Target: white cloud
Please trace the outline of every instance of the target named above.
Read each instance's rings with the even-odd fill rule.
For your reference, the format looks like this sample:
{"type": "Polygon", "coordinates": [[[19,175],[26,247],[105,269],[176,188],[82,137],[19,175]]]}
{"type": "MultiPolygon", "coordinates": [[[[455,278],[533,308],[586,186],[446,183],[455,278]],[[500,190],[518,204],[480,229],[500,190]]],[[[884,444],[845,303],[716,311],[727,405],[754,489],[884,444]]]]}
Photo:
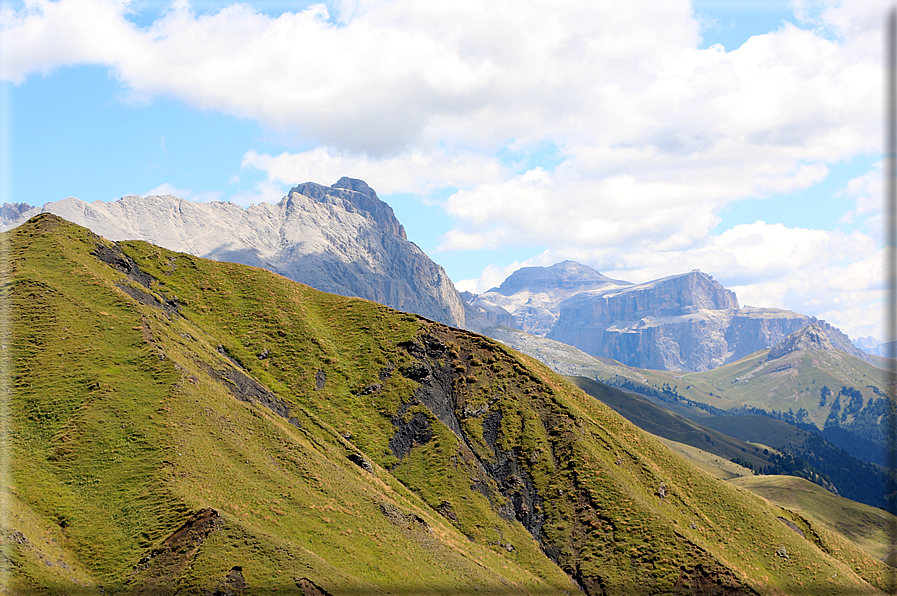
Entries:
{"type": "Polygon", "coordinates": [[[870,171],[849,181],[840,195],[853,199],[855,203],[854,210],[856,214],[868,217],[873,217],[881,214],[884,198],[882,163],[878,161],[870,171]]]}
{"type": "MultiPolygon", "coordinates": [[[[144,30],[127,21],[128,0],[27,0],[20,11],[0,10],[0,77],[16,83],[65,65],[100,64],[110,66],[135,99],[175,98],[195,107],[253,119],[310,149],[276,155],[246,151],[242,166],[266,171],[269,179],[236,201],[277,200],[286,186],[309,180],[329,183],[346,174],[364,178],[383,195],[398,192],[430,193],[448,187],[460,189],[442,205],[456,223],[443,239],[443,251],[536,244],[559,256],[574,253],[623,273],[656,277],[698,266],[735,285],[747,301],[782,299],[781,305],[801,310],[799,299],[832,313],[849,313],[849,304],[868,304],[866,288],[877,249],[872,237],[754,223],[710,237],[724,206],[740,199],[806,189],[827,177],[829,165],[878,150],[881,140],[881,27],[888,1],[796,2],[803,23],[752,37],[738,49],[699,48],[700,27],[687,0],[521,2],[512,0],[433,2],[406,0],[343,0],[331,16],[323,4],[271,18],[239,3],[208,14],[196,14],[181,0],[144,30]],[[558,147],[559,165],[516,171],[496,157],[504,151],[526,151],[549,143],[558,147]],[[836,298],[820,303],[820,284],[836,298]]],[[[878,222],[874,175],[853,181],[845,192],[856,200],[852,216],[878,222]]]]}
{"type": "Polygon", "coordinates": [[[468,187],[479,183],[496,181],[504,178],[506,168],[496,159],[468,152],[458,152],[451,154],[443,150],[425,152],[420,150],[406,152],[392,157],[377,159],[364,154],[353,154],[321,147],[300,153],[285,152],[275,156],[250,150],[243,157],[241,168],[251,167],[266,172],[269,180],[291,185],[307,181],[334,182],[343,176],[363,179],[383,195],[402,192],[426,195],[445,187],[468,187]]]}
{"type": "Polygon", "coordinates": [[[473,279],[461,280],[455,283],[456,288],[460,291],[469,291],[473,293],[483,293],[494,287],[500,286],[502,282],[515,271],[525,266],[532,266],[536,265],[537,258],[530,259],[523,263],[516,261],[506,266],[498,266],[491,264],[484,268],[479,278],[473,279]]]}
{"type": "Polygon", "coordinates": [[[698,50],[699,26],[687,1],[514,3],[509,0],[420,3],[403,0],[355,3],[340,10],[341,24],[333,21],[323,4],[272,18],[239,3],[208,14],[197,15],[181,0],[145,31],[126,21],[127,0],[30,0],[21,11],[2,12],[3,77],[19,83],[32,73],[68,64],[96,63],[110,65],[137,97],[173,96],[195,106],[256,119],[275,130],[288,130],[327,146],[376,154],[401,152],[412,146],[465,145],[493,150],[510,140],[523,145],[558,137],[566,146],[647,147],[686,155],[734,138],[745,149],[778,145],[801,146],[808,160],[827,159],[868,146],[871,132],[877,145],[878,110],[868,110],[879,101],[877,54],[862,54],[869,31],[857,29],[844,10],[836,15],[851,37],[840,44],[792,26],[751,39],[736,51],[698,50]]]}
{"type": "Polygon", "coordinates": [[[850,233],[794,228],[759,221],[736,226],[717,236],[711,236],[702,245],[680,250],[659,251],[647,245],[630,247],[623,250],[613,247],[588,249],[578,246],[551,250],[501,271],[502,278],[496,281],[497,267],[487,267],[479,280],[468,280],[467,285],[481,292],[498,284],[515,269],[524,266],[546,266],[568,258],[590,265],[609,277],[640,283],[697,268],[711,275],[726,287],[736,292],[742,305],[784,308],[826,319],[853,337],[882,336],[881,317],[883,305],[882,279],[884,252],[871,237],[859,232],[850,233]]]}

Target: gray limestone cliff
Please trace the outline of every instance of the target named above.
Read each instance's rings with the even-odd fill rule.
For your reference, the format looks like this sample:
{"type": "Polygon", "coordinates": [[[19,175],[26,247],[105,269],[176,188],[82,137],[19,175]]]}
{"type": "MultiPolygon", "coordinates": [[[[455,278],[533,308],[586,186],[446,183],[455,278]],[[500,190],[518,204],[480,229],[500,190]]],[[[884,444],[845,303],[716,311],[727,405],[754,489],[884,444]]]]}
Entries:
{"type": "Polygon", "coordinates": [[[545,291],[583,290],[603,287],[608,284],[625,285],[633,285],[628,282],[612,279],[585,265],[570,260],[566,260],[548,267],[523,267],[512,273],[499,287],[489,290],[489,292],[497,292],[506,296],[510,296],[524,290],[532,292],[545,291]]]}
{"type": "Polygon", "coordinates": [[[528,333],[543,337],[548,334],[558,321],[559,305],[566,299],[583,292],[612,289],[631,286],[630,282],[611,279],[588,266],[568,260],[548,267],[525,267],[514,272],[499,286],[479,295],[467,299],[468,304],[475,304],[481,309],[492,307],[510,313],[514,320],[514,324],[500,323],[504,327],[515,327],[528,333]]]}
{"type": "Polygon", "coordinates": [[[264,203],[243,208],[230,202],[196,203],[171,196],[125,197],[117,201],[87,203],[72,197],[27,210],[12,206],[3,222],[8,229],[41,212],[50,212],[85,227],[111,240],[141,239],[171,249],[211,259],[241,263],[265,268],[325,292],[369,299],[406,312],[413,312],[459,328],[465,325],[465,304],[443,268],[432,261],[419,247],[408,241],[404,230],[391,209],[364,181],[344,177],[330,187],[310,182],[296,186],[276,205],[264,203]]]}
{"type": "MultiPolygon", "coordinates": [[[[816,324],[835,347],[861,357],[861,352],[851,345],[849,338],[831,325],[811,317],[790,311],[770,308],[739,307],[736,295],[708,275],[697,270],[640,284],[611,279],[586,266],[568,261],[544,268],[534,267],[522,269],[510,277],[500,286],[470,300],[502,307],[515,317],[518,328],[529,333],[571,345],[594,357],[610,358],[638,368],[683,371],[704,371],[735,361],[756,351],[769,348],[809,324],[816,324]]],[[[483,333],[496,335],[486,328],[483,333]]]]}

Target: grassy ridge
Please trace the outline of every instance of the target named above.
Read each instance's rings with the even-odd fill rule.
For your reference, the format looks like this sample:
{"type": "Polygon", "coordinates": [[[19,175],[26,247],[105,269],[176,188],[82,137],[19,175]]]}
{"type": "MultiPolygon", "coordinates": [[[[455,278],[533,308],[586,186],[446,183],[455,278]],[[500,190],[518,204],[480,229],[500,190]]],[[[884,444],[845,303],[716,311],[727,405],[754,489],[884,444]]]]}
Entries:
{"type": "Polygon", "coordinates": [[[712,589],[738,593],[872,594],[886,587],[887,568],[868,555],[840,547],[836,539],[805,539],[778,521],[782,511],[693,467],[657,441],[538,363],[481,337],[364,301],[323,294],[259,269],[207,261],[137,242],[112,245],[77,227],[46,214],[9,233],[15,269],[10,294],[15,316],[12,498],[17,508],[2,548],[15,565],[6,579],[17,594],[32,591],[171,593],[309,591],[311,583],[331,593],[573,593],[577,584],[589,593],[700,593],[712,589]],[[32,544],[51,537],[60,563],[50,566],[20,541],[8,539],[16,530],[32,544]],[[394,448],[400,429],[419,428],[405,453],[394,448]],[[110,266],[95,257],[98,244],[121,257],[110,266]]]}

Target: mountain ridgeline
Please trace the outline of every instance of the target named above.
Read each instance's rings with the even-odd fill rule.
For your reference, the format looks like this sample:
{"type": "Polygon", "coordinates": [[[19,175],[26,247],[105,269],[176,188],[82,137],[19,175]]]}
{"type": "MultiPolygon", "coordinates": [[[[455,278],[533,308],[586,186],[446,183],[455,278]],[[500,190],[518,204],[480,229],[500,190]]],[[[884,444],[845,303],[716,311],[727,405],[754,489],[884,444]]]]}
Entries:
{"type": "MultiPolygon", "coordinates": [[[[833,344],[856,357],[866,358],[843,333],[825,322],[790,311],[770,308],[739,307],[736,295],[708,275],[697,270],[640,284],[611,279],[582,264],[567,261],[547,267],[526,267],[514,273],[498,287],[469,299],[477,304],[503,309],[513,316],[518,329],[574,346],[593,356],[613,359],[628,365],[644,369],[683,371],[705,371],[736,361],[757,351],[769,348],[810,323],[820,324],[833,344]]],[[[486,335],[497,335],[502,332],[484,329],[486,335]]]]}
{"type": "Polygon", "coordinates": [[[543,366],[487,338],[368,301],[322,293],[259,268],[206,260],[138,241],[112,242],[48,213],[2,235],[11,269],[1,297],[11,306],[6,328],[12,393],[2,446],[10,456],[4,491],[2,586],[14,594],[412,594],[879,594],[890,589],[888,567],[822,524],[774,505],[695,468],[653,438],[543,366]]]}
{"type": "Polygon", "coordinates": [[[10,205],[0,215],[10,228],[41,212],[53,213],[113,240],[138,239],[201,257],[262,267],[329,293],[366,298],[408,312],[414,312],[459,328],[465,325],[465,304],[443,268],[433,262],[419,247],[408,241],[404,229],[391,210],[364,181],[344,177],[329,187],[310,182],[296,186],[276,205],[263,203],[243,208],[233,203],[197,203],[170,196],[128,196],[111,203],[86,203],[72,197],[31,209],[10,205]]]}
{"type": "Polygon", "coordinates": [[[498,287],[479,295],[458,293],[445,271],[409,240],[391,208],[362,180],[344,177],[329,187],[309,181],[295,187],[276,205],[263,203],[245,208],[229,203],[195,203],[170,196],[126,197],[111,203],[86,203],[73,197],[36,207],[6,204],[0,211],[0,227],[8,229],[41,212],[51,212],[113,240],[138,239],[202,257],[263,267],[323,291],[372,300],[406,312],[413,312],[444,323],[497,337],[505,333],[495,326],[510,327],[572,345],[593,356],[609,358],[638,368],[681,371],[706,371],[770,347],[811,322],[823,324],[834,345],[858,357],[866,358],[840,331],[816,319],[783,309],[739,307],[736,295],[699,270],[640,284],[610,278],[587,266],[569,260],[549,267],[525,267],[513,273],[498,287]]]}

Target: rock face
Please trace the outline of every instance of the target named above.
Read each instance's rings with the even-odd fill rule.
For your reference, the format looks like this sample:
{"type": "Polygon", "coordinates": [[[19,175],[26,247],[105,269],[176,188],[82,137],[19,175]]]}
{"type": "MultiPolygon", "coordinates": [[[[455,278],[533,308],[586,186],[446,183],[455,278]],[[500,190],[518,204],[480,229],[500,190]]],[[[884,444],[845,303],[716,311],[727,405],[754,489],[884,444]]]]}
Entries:
{"type": "Polygon", "coordinates": [[[497,288],[490,290],[508,296],[524,291],[537,292],[541,291],[556,294],[562,291],[592,289],[610,284],[623,285],[633,285],[628,282],[610,279],[592,268],[574,261],[567,260],[548,267],[524,267],[514,272],[497,288]]]}
{"type": "Polygon", "coordinates": [[[585,265],[569,260],[547,267],[524,267],[511,274],[500,286],[480,295],[467,299],[468,303],[482,309],[500,310],[511,314],[515,324],[499,323],[503,326],[517,328],[537,336],[546,336],[556,324],[559,316],[559,304],[568,298],[586,291],[605,290],[631,286],[630,282],[614,280],[585,265]]]}
{"type": "Polygon", "coordinates": [[[816,324],[810,324],[787,337],[782,341],[771,348],[767,359],[774,360],[796,351],[831,351],[835,349],[831,342],[821,327],[816,324]]]}
{"type": "Polygon", "coordinates": [[[874,337],[869,336],[852,340],[852,342],[857,348],[870,355],[881,356],[886,356],[886,345],[884,344],[874,337]]]}
{"type": "Polygon", "coordinates": [[[326,292],[369,299],[403,311],[413,312],[456,327],[465,326],[465,305],[445,271],[409,240],[391,208],[363,181],[344,177],[330,187],[310,182],[296,186],[276,205],[265,203],[244,208],[230,203],[196,203],[170,196],[126,197],[111,203],[96,202],[89,204],[72,197],[28,210],[13,205],[3,211],[5,228],[13,227],[41,212],[50,212],[85,227],[111,240],[143,239],[163,247],[204,257],[262,267],[326,292]]]}
{"type": "Polygon", "coordinates": [[[865,358],[865,353],[850,342],[849,338],[831,325],[812,318],[809,324],[790,335],[770,349],[767,359],[771,361],[781,358],[791,353],[801,351],[831,351],[840,350],[860,359],[865,358]]]}
{"type": "Polygon", "coordinates": [[[704,371],[732,362],[759,350],[769,348],[809,324],[815,324],[832,345],[853,355],[862,356],[845,335],[831,325],[791,311],[768,308],[739,307],[736,295],[711,277],[697,270],[640,284],[611,279],[584,265],[568,261],[550,267],[521,269],[497,287],[473,300],[502,307],[513,315],[519,328],[527,332],[571,345],[593,356],[610,358],[638,368],[684,371],[704,371]]]}

